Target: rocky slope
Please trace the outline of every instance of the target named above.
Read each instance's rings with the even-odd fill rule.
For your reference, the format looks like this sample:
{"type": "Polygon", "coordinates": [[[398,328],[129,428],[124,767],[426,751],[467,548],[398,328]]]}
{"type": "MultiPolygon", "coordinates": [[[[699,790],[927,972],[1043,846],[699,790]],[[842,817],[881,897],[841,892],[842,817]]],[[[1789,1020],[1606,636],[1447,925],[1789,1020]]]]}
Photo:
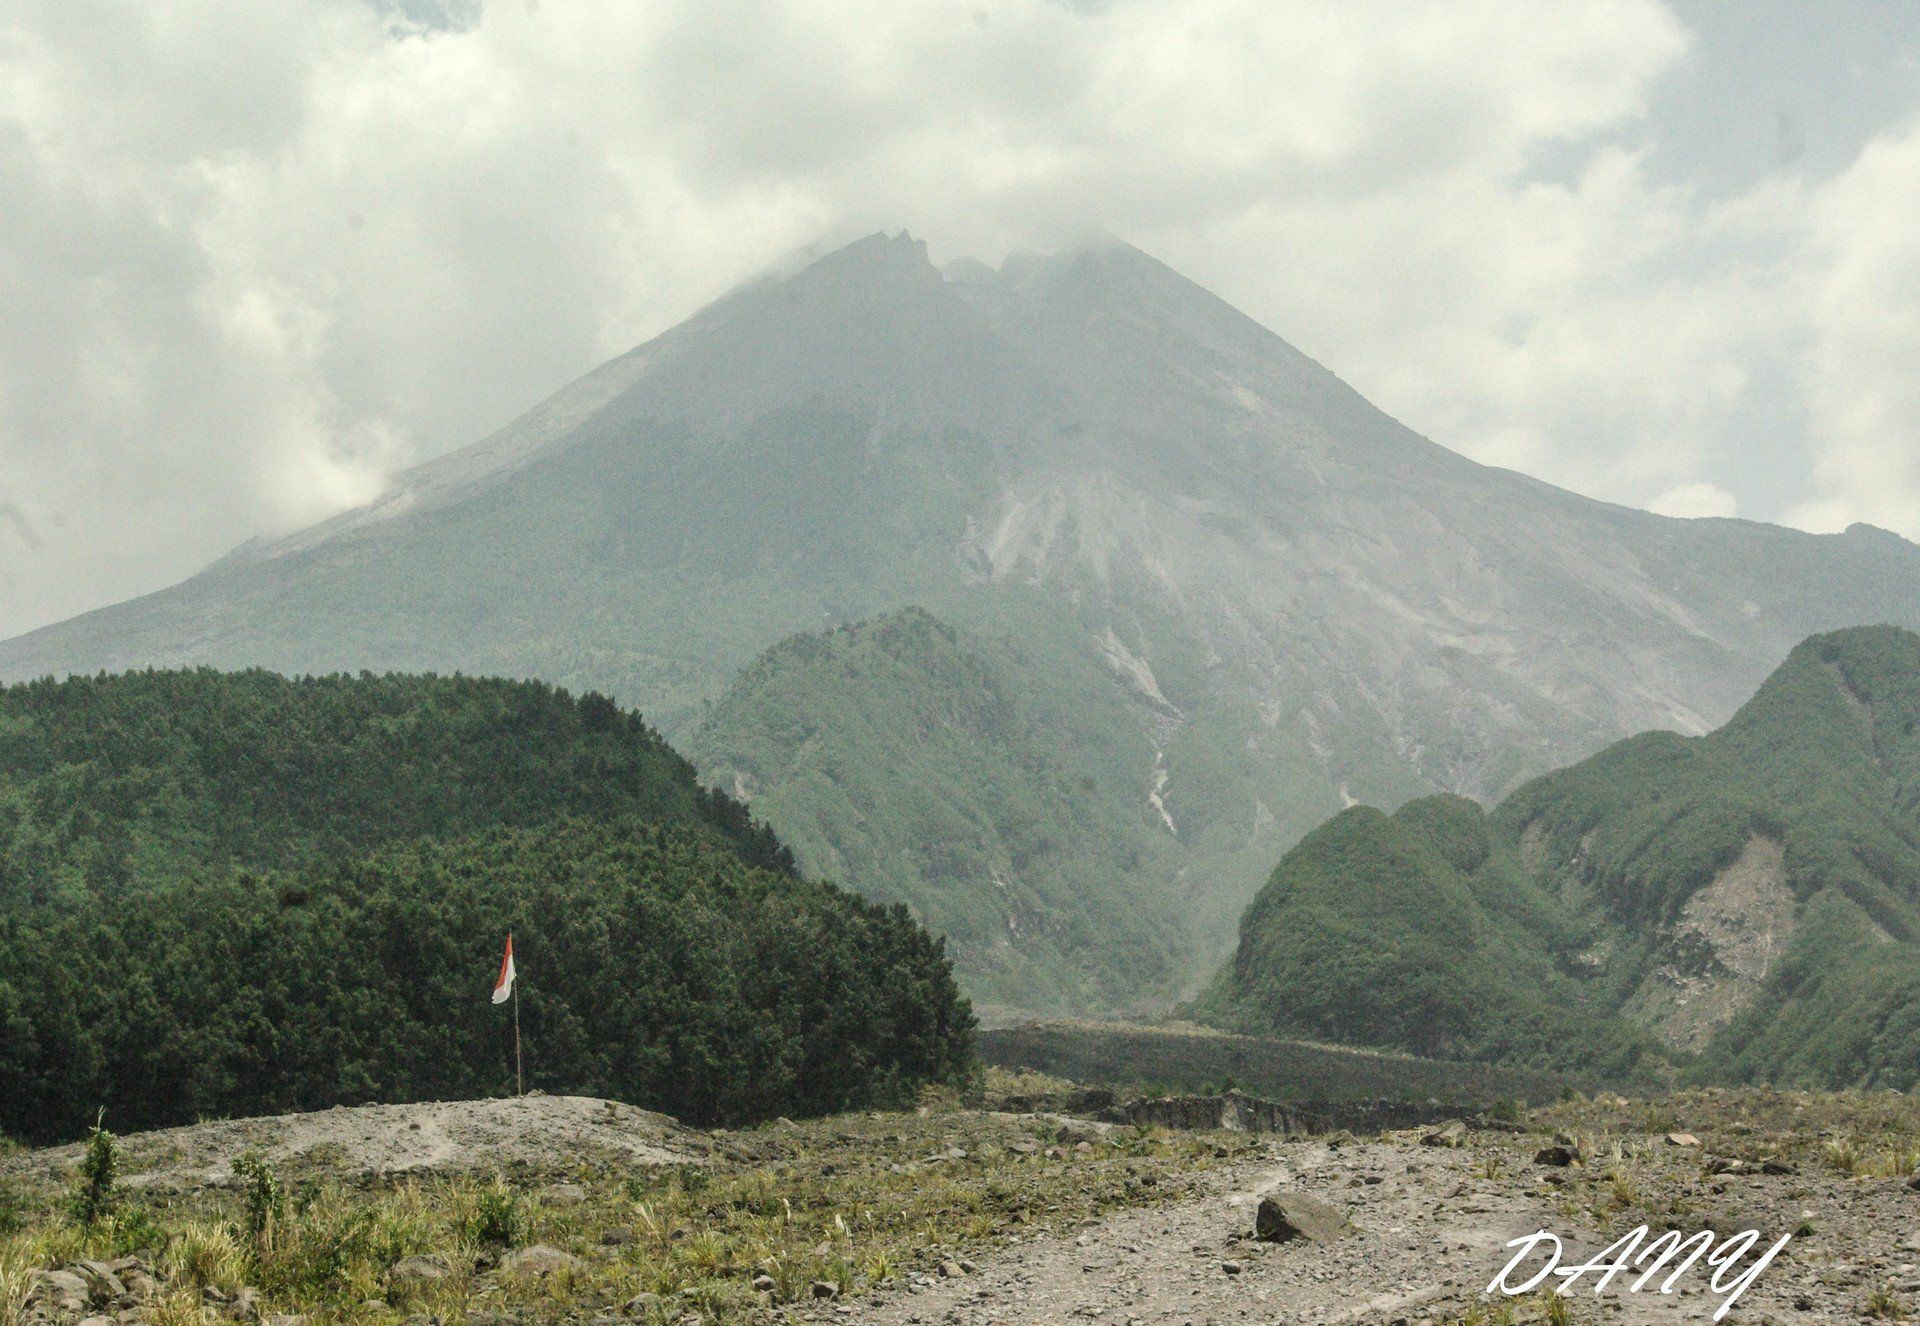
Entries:
{"type": "MultiPolygon", "coordinates": [[[[975,638],[1003,642],[1003,687],[1062,730],[1112,731],[1117,706],[1132,732],[1061,754],[1117,799],[1127,841],[1150,842],[1102,884],[1082,882],[1057,862],[1095,859],[1115,828],[1105,809],[1072,827],[1062,849],[1012,866],[1001,829],[971,830],[958,859],[995,863],[1009,887],[921,863],[870,869],[845,849],[861,822],[907,823],[908,778],[866,777],[753,749],[751,695],[710,739],[710,775],[770,798],[775,828],[814,845],[806,864],[952,920],[968,975],[996,1000],[1042,1008],[1166,999],[1203,969],[1275,858],[1313,824],[1353,799],[1391,804],[1438,789],[1483,797],[1649,726],[1699,734],[1722,722],[1797,640],[1817,630],[1880,620],[1920,624],[1920,549],[1871,528],[1823,537],[1738,521],[1676,521],[1597,503],[1462,458],[1400,427],[1285,342],[1147,256],[1124,246],[938,270],[911,238],[872,236],[798,270],[752,284],[576,384],[489,441],[406,474],[382,502],[288,539],[246,547],[182,586],[0,644],[0,677],[189,661],[286,669],[409,668],[531,675],[614,693],[684,739],[740,670],[781,638],[917,605],[975,638]],[[1094,922],[1087,931],[1034,926],[1031,901],[1074,893],[1094,922]],[[1103,934],[1098,916],[1129,917],[1127,935],[1103,934]],[[1165,941],[1178,955],[1140,962],[1165,941]]],[[[997,779],[1026,758],[1017,738],[980,736],[982,778],[997,779]]],[[[891,669],[873,685],[929,686],[943,663],[933,656],[916,682],[891,669]]],[[[909,726],[857,752],[878,756],[914,740],[909,726]]],[[[866,859],[906,855],[912,844],[888,837],[866,859]]]]}

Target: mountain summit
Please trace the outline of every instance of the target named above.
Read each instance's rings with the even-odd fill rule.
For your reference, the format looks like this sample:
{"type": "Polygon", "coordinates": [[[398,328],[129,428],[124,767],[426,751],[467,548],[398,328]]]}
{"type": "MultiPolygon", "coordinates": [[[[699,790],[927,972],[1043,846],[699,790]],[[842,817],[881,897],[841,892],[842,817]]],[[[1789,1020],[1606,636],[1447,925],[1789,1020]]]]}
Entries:
{"type": "Polygon", "coordinates": [[[1920,624],[1920,549],[1876,530],[1826,537],[1736,520],[1675,520],[1595,502],[1463,458],[1401,427],[1295,348],[1152,258],[1123,244],[939,270],[911,237],[877,235],[735,291],[669,332],[590,373],[490,439],[406,473],[383,500],[290,538],[247,546],[183,585],[0,644],[0,677],[192,662],[305,671],[370,668],[505,673],[609,692],[646,712],[798,847],[805,865],[881,897],[907,900],[952,936],[962,970],[987,1002],[1030,1008],[1120,1007],[1178,994],[1229,942],[1234,919],[1278,856],[1310,826],[1355,799],[1390,805],[1437,790],[1486,797],[1649,726],[1699,734],[1718,724],[1807,634],[1865,622],[1920,624]],[[931,618],[841,633],[755,659],[788,636],[885,618],[912,605],[931,618]],[[892,761],[945,744],[970,756],[931,781],[892,761]],[[973,703],[942,706],[944,678],[976,678],[973,703]],[[1031,789],[1012,806],[984,793],[987,784],[1031,789]]]}

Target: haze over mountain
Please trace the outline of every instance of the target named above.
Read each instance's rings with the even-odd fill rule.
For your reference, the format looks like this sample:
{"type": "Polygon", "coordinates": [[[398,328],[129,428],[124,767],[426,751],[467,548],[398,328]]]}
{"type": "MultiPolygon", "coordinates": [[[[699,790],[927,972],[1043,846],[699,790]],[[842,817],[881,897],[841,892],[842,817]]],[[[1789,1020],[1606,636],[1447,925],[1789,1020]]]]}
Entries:
{"type": "Polygon", "coordinates": [[[1439,1054],[1624,1072],[1686,1067],[1699,1076],[1809,1086],[1879,1085],[1911,1090],[1920,1067],[1920,636],[1893,628],[1854,628],[1805,641],[1723,728],[1700,739],[1648,732],[1519,789],[1490,814],[1460,797],[1423,798],[1389,816],[1371,807],[1353,807],[1315,831],[1283,860],[1242,921],[1240,947],[1200,1009],[1227,1025],[1439,1054]]]}
{"type": "Polygon", "coordinates": [[[907,900],[953,935],[958,963],[977,997],[1020,1008],[1126,1007],[1186,991],[1229,942],[1237,913],[1299,834],[1352,800],[1391,804],[1440,790],[1485,798],[1647,727],[1701,733],[1722,722],[1799,640],[1816,631],[1883,620],[1920,626],[1920,548],[1866,526],[1828,537],[1733,520],[1679,521],[1595,502],[1463,458],[1406,430],[1279,338],[1146,255],[1121,244],[937,270],[912,238],[875,236],[731,294],[665,335],[597,369],[486,442],[409,472],[382,501],[288,539],[246,546],[181,586],[0,644],[0,678],[189,662],[286,670],[437,669],[535,676],[636,704],[796,847],[804,864],[882,898],[907,900]],[[913,606],[932,617],[776,648],[784,638],[913,606]],[[969,756],[932,781],[923,762],[941,745],[969,756]]]}

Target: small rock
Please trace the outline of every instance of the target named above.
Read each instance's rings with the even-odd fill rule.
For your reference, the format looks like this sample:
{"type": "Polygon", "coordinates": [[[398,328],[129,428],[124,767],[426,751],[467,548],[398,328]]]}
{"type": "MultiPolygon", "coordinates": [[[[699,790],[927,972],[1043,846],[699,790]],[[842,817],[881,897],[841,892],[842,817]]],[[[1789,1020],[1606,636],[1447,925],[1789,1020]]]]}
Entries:
{"type": "Polygon", "coordinates": [[[623,1306],[622,1311],[627,1317],[637,1317],[651,1314],[659,1308],[661,1301],[659,1294],[643,1291],[627,1301],[623,1306]]]}
{"type": "Polygon", "coordinates": [[[1422,1137],[1421,1144],[1430,1147],[1457,1148],[1464,1145],[1467,1131],[1464,1123],[1455,1119],[1444,1124],[1422,1137]]]}
{"type": "Polygon", "coordinates": [[[1229,1260],[1221,1263],[1221,1269],[1228,1276],[1239,1276],[1245,1270],[1241,1262],[1229,1260]]]}
{"type": "Polygon", "coordinates": [[[511,1275],[530,1275],[541,1276],[580,1269],[584,1264],[578,1257],[547,1245],[539,1244],[520,1250],[503,1257],[501,1264],[502,1272],[511,1275]]]}
{"type": "Polygon", "coordinates": [[[424,1283],[445,1280],[451,1275],[451,1268],[443,1258],[431,1255],[412,1255],[399,1260],[389,1269],[389,1281],[397,1283],[424,1283]]]}
{"type": "Polygon", "coordinates": [[[543,1197],[548,1204],[558,1206],[567,1206],[583,1204],[588,1198],[588,1192],[583,1185],[572,1183],[561,1183],[553,1186],[545,1190],[543,1197]]]}
{"type": "Polygon", "coordinates": [[[1565,1144],[1558,1143],[1541,1149],[1536,1153],[1534,1160],[1536,1164],[1554,1167],[1567,1167],[1579,1164],[1581,1160],[1576,1150],[1565,1144]]]}
{"type": "Polygon", "coordinates": [[[966,1271],[959,1261],[949,1259],[940,1262],[938,1269],[941,1276],[949,1278],[957,1278],[965,1275],[966,1271]]]}
{"type": "Polygon", "coordinates": [[[754,1276],[751,1281],[751,1286],[756,1292],[767,1293],[773,1292],[776,1287],[776,1281],[769,1275],[763,1272],[754,1276]]]}
{"type": "Polygon", "coordinates": [[[227,1314],[236,1321],[248,1323],[257,1322],[259,1318],[258,1297],[257,1291],[250,1287],[242,1287],[226,1307],[227,1314]]]}
{"type": "Polygon", "coordinates": [[[840,1289],[836,1283],[823,1280],[815,1280],[810,1287],[810,1292],[815,1299],[830,1300],[838,1297],[840,1289]]]}
{"type": "Polygon", "coordinates": [[[1345,1214],[1329,1204],[1304,1194],[1284,1193],[1262,1197],[1256,1212],[1255,1237],[1261,1241],[1277,1243],[1301,1239],[1316,1242],[1332,1240],[1350,1231],[1352,1227],[1345,1214]]]}
{"type": "Polygon", "coordinates": [[[1679,1132],[1669,1132],[1665,1138],[1667,1144],[1674,1147],[1691,1148],[1700,1146],[1698,1138],[1692,1134],[1679,1132]]]}
{"type": "Polygon", "coordinates": [[[305,1314],[274,1314],[263,1318],[263,1326],[309,1326],[310,1318],[305,1314]]]}
{"type": "Polygon", "coordinates": [[[600,1237],[600,1242],[603,1246],[614,1247],[627,1246],[636,1241],[636,1233],[629,1227],[614,1227],[603,1232],[600,1237]]]}

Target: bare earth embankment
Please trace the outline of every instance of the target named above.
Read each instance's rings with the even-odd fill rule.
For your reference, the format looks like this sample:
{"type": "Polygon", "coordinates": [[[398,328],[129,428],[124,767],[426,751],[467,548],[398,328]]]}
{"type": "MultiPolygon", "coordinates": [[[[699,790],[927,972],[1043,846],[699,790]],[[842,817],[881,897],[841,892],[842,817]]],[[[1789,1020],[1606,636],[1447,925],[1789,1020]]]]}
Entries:
{"type": "MultiPolygon", "coordinates": [[[[179,1189],[231,1180],[233,1159],[249,1150],[260,1152],[272,1164],[317,1169],[349,1178],[491,1172],[504,1169],[539,1168],[597,1158],[639,1165],[687,1163],[705,1156],[706,1138],[682,1127],[669,1117],[611,1101],[582,1097],[537,1095],[510,1099],[348,1107],[268,1118],[213,1122],[146,1133],[125,1140],[123,1168],[129,1186],[179,1189]]],[[[30,1153],[10,1163],[0,1160],[0,1172],[36,1173],[43,1178],[66,1174],[80,1161],[81,1146],[73,1145],[30,1153]]]]}

